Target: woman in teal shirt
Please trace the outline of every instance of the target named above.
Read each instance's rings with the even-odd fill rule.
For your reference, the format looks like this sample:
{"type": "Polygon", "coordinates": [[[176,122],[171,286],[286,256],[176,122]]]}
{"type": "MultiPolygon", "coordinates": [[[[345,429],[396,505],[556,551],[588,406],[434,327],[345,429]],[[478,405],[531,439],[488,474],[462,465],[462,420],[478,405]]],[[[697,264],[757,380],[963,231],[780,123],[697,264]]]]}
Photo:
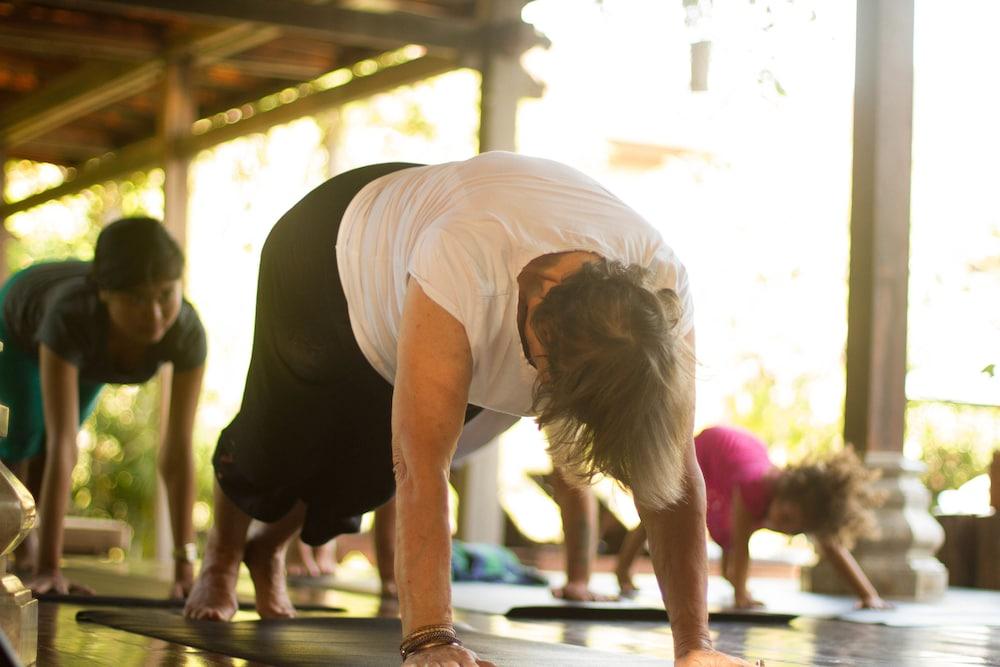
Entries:
{"type": "Polygon", "coordinates": [[[37,593],[89,592],[87,588],[70,583],[60,572],[64,520],[71,486],[71,474],[77,460],[77,436],[81,424],[93,410],[103,384],[142,384],[152,378],[164,362],[174,366],[169,413],[158,465],[167,486],[176,563],[173,596],[185,596],[193,581],[193,527],[191,518],[195,489],[191,434],[207,355],[205,331],[195,310],[182,296],[180,281],[184,263],[183,252],[158,221],[147,218],[126,218],[107,225],[98,237],[93,262],[63,261],[35,264],[13,275],[0,289],[0,340],[5,344],[0,359],[0,402],[10,407],[9,435],[0,441],[0,459],[25,482],[39,504],[39,536],[30,538],[18,558],[18,568],[29,572],[28,585],[37,593]]]}

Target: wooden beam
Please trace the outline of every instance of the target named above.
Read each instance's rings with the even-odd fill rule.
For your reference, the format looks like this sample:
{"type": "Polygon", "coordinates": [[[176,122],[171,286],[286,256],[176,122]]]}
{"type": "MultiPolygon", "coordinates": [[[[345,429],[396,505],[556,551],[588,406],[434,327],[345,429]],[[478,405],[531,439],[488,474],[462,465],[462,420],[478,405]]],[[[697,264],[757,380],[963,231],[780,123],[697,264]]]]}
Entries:
{"type": "Polygon", "coordinates": [[[163,106],[160,117],[159,130],[163,150],[162,163],[164,171],[164,223],[181,247],[185,247],[187,224],[189,154],[185,154],[182,145],[197,117],[192,90],[193,69],[190,59],[183,59],[168,64],[164,84],[163,106]]]}
{"type": "Polygon", "coordinates": [[[292,0],[53,0],[49,4],[132,15],[142,11],[152,14],[196,20],[226,20],[249,21],[312,34],[344,44],[380,49],[391,49],[410,43],[423,45],[430,50],[443,50],[450,55],[455,51],[475,46],[477,29],[474,23],[457,19],[434,18],[412,14],[367,12],[322,4],[309,4],[292,0]]]}
{"type": "Polygon", "coordinates": [[[150,61],[137,66],[129,66],[118,64],[91,64],[66,75],[39,92],[9,106],[0,116],[0,144],[9,147],[24,143],[84,115],[151,86],[162,73],[162,64],[158,61],[150,61]]]}
{"type": "Polygon", "coordinates": [[[263,28],[249,24],[240,24],[217,32],[197,38],[169,50],[164,56],[135,65],[111,64],[92,64],[71,73],[39,92],[9,106],[0,116],[0,145],[10,147],[25,143],[79,117],[95,111],[150,87],[162,78],[167,59],[188,56],[194,57],[199,64],[214,62],[238,52],[272,40],[281,33],[277,28],[263,28]]]}
{"type": "Polygon", "coordinates": [[[890,2],[858,2],[854,120],[854,145],[845,416],[845,439],[862,451],[902,451],[906,400],[905,394],[913,84],[913,0],[894,0],[890,2]]]}
{"type": "Polygon", "coordinates": [[[345,85],[310,95],[267,112],[258,113],[248,119],[214,129],[204,134],[188,137],[182,144],[184,153],[193,154],[224,142],[252,133],[265,131],[276,125],[290,122],[300,117],[313,115],[344,104],[450,71],[457,67],[453,60],[430,56],[426,56],[407,63],[382,70],[369,76],[357,78],[345,85]]]}
{"type": "Polygon", "coordinates": [[[150,39],[123,38],[119,36],[99,35],[85,32],[50,29],[34,26],[11,25],[0,22],[0,43],[5,51],[28,53],[49,57],[68,56],[75,58],[100,59],[136,62],[156,55],[160,48],[160,44],[150,39]]]}
{"type": "MultiPolygon", "coordinates": [[[[339,87],[316,93],[266,112],[260,112],[247,119],[207,131],[200,135],[189,136],[179,143],[180,155],[190,156],[223,142],[256,132],[263,132],[274,126],[323,111],[453,70],[458,66],[453,60],[430,56],[421,58],[356,79],[339,87]]],[[[130,145],[64,183],[16,202],[0,205],[0,219],[31,208],[53,199],[77,193],[84,188],[159,164],[163,151],[161,137],[155,137],[130,145]]]]}
{"type": "Polygon", "coordinates": [[[89,167],[84,167],[75,176],[59,185],[12,203],[6,203],[0,206],[0,219],[45,203],[51,200],[76,193],[93,185],[125,176],[131,173],[145,169],[156,163],[161,152],[159,137],[154,137],[131,144],[114,154],[110,154],[89,167]]]}

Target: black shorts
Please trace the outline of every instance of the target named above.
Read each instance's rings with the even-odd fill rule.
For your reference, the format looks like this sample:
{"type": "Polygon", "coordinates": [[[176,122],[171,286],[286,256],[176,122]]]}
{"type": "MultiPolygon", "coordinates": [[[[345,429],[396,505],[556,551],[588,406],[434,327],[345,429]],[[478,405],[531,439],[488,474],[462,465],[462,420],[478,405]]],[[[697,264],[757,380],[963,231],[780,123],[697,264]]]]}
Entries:
{"type": "MultiPolygon", "coordinates": [[[[278,221],[265,241],[260,264],[252,352],[240,411],[220,435],[213,461],[217,481],[228,498],[247,514],[262,521],[273,522],[287,514],[299,499],[308,505],[301,538],[308,544],[319,545],[341,533],[359,531],[361,515],[387,502],[395,493],[391,453],[391,419],[392,387],[369,364],[354,339],[337,265],[335,247],[341,218],[352,198],[368,183],[384,175],[417,165],[393,162],[360,168],[337,176],[310,192],[278,221]]],[[[479,411],[470,407],[467,419],[479,411]]]]}

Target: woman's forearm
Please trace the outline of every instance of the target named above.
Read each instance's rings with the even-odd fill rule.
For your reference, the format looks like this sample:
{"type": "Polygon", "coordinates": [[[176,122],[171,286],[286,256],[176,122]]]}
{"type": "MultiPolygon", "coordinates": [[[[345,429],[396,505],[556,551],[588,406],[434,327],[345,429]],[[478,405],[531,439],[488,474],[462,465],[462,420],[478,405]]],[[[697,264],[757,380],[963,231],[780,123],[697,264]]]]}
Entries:
{"type": "Polygon", "coordinates": [[[450,556],[451,542],[448,507],[448,493],[447,470],[411,472],[397,480],[396,511],[396,541],[395,570],[404,636],[417,628],[429,625],[451,622],[451,579],[450,556]]]}
{"type": "Polygon", "coordinates": [[[821,547],[824,553],[841,575],[849,584],[859,598],[864,599],[880,596],[877,591],[850,552],[840,544],[830,543],[823,543],[821,547]]]}
{"type": "Polygon", "coordinates": [[[395,570],[396,512],[395,498],[375,510],[374,524],[373,529],[374,534],[376,562],[380,578],[383,584],[395,581],[395,570]]]}
{"type": "Polygon", "coordinates": [[[175,550],[194,541],[194,532],[192,515],[196,492],[195,473],[191,439],[177,440],[168,436],[162,445],[159,468],[165,484],[172,536],[175,550]]]}
{"type": "Polygon", "coordinates": [[[77,460],[76,440],[75,434],[52,438],[47,442],[47,453],[39,501],[39,537],[38,570],[42,572],[58,571],[62,553],[64,522],[67,510],[71,486],[72,472],[77,460]]]}
{"type": "Polygon", "coordinates": [[[689,468],[685,498],[669,509],[655,512],[639,511],[645,527],[653,565],[669,615],[676,657],[681,658],[690,651],[712,648],[708,627],[707,594],[707,552],[705,536],[705,489],[700,470],[689,468]]]}

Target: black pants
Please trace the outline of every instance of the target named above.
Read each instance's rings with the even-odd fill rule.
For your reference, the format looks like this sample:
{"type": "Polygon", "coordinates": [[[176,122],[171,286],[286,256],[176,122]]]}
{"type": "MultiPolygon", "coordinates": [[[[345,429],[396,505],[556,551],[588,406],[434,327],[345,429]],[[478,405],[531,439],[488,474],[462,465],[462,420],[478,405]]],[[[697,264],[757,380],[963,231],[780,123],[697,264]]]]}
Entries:
{"type": "Polygon", "coordinates": [[[227,497],[250,516],[269,523],[282,518],[300,498],[308,505],[301,539],[318,546],[341,533],[358,531],[362,514],[388,501],[395,493],[391,456],[391,415],[392,387],[368,363],[354,339],[337,265],[335,246],[341,218],[352,198],[368,183],[384,175],[418,165],[391,163],[364,167],[341,174],[314,189],[280,219],[267,238],[261,255],[252,353],[240,412],[221,433],[213,461],[217,480],[227,497]]]}

